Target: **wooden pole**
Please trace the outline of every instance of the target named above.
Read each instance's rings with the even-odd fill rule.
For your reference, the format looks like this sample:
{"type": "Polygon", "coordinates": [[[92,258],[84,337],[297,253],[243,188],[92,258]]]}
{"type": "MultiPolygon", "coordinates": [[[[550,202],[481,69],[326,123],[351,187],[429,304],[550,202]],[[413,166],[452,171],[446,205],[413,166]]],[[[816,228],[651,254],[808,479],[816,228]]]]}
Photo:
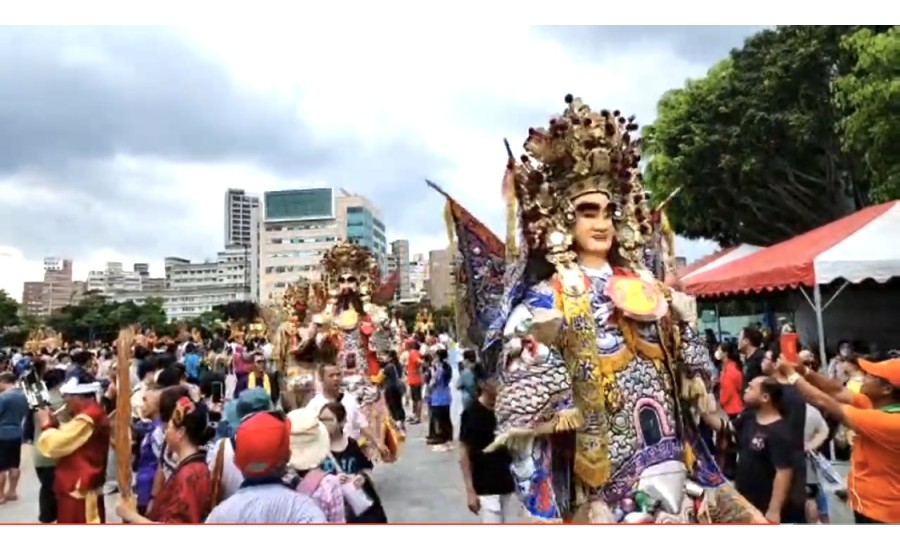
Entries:
{"type": "Polygon", "coordinates": [[[132,459],[131,430],[131,375],[130,368],[131,364],[132,348],[135,338],[135,330],[132,326],[124,329],[120,330],[117,342],[117,384],[115,422],[115,435],[114,444],[116,460],[117,482],[122,500],[131,510],[136,510],[136,503],[132,490],[132,459]]]}

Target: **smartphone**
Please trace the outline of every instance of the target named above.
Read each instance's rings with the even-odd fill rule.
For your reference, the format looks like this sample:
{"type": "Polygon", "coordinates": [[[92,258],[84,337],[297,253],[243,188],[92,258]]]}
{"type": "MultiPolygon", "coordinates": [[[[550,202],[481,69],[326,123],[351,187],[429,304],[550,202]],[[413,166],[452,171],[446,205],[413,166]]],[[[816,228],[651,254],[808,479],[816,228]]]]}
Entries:
{"type": "Polygon", "coordinates": [[[224,398],[224,383],[216,381],[211,383],[211,399],[213,403],[221,403],[224,398]]]}

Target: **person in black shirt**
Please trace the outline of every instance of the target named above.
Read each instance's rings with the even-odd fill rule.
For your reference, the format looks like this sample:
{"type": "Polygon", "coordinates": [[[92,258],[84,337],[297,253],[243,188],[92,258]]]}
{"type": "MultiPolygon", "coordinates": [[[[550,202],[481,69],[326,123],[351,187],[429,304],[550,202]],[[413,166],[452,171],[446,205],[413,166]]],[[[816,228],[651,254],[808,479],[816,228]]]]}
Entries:
{"type": "Polygon", "coordinates": [[[795,455],[788,425],[781,412],[784,386],[771,377],[758,377],[751,381],[745,393],[744,400],[748,407],[733,423],[737,435],[738,453],[735,480],[736,490],[764,514],[767,520],[773,523],[804,523],[804,510],[802,502],[799,508],[790,497],[794,488],[795,455]]]}
{"type": "Polygon", "coordinates": [[[792,457],[794,465],[794,474],[792,488],[789,498],[790,502],[793,507],[805,506],[806,494],[805,488],[806,484],[807,461],[805,449],[805,430],[807,407],[806,402],[796,388],[787,381],[786,377],[779,372],[776,365],[780,352],[780,347],[777,342],[773,342],[765,353],[762,365],[764,375],[772,378],[782,385],[781,406],[780,411],[787,425],[789,441],[792,449],[792,457]]]}
{"type": "Polygon", "coordinates": [[[330,443],[330,454],[320,467],[326,473],[337,475],[343,483],[361,483],[361,487],[373,504],[358,515],[347,502],[346,517],[347,523],[368,524],[389,523],[382,503],[370,476],[374,465],[362,450],[355,439],[347,437],[343,430],[346,419],[346,409],[338,402],[328,402],[322,408],[319,418],[329,431],[330,443]]]}
{"type": "Polygon", "coordinates": [[[744,328],[741,332],[738,343],[738,350],[744,358],[743,372],[744,390],[746,390],[751,380],[763,375],[762,364],[764,357],[764,350],[761,349],[762,343],[762,334],[759,328],[751,325],[744,328]]]}
{"type": "Polygon", "coordinates": [[[497,424],[494,408],[497,391],[496,381],[481,378],[478,382],[478,398],[462,413],[459,437],[460,444],[460,463],[467,494],[468,508],[474,513],[479,515],[484,523],[514,523],[517,519],[514,493],[515,487],[511,472],[511,458],[507,451],[502,448],[490,453],[483,453],[484,449],[493,442],[497,424]]]}

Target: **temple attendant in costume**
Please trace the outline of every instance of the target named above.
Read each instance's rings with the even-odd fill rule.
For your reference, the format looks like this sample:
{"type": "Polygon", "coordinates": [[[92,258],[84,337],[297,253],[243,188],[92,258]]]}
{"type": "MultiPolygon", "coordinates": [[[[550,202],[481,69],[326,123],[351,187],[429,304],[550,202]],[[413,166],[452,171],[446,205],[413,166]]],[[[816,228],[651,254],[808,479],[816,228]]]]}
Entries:
{"type": "Polygon", "coordinates": [[[763,522],[764,517],[729,486],[699,436],[696,417],[714,418],[717,411],[708,390],[712,369],[706,345],[694,334],[695,312],[688,300],[652,275],[645,261],[652,227],[639,173],[638,140],[631,135],[638,126],[615,111],[593,111],[580,100],[567,96],[565,113],[551,120],[549,129],[530,129],[521,161],[510,157],[505,184],[515,193],[523,242],[522,261],[511,268],[509,285],[487,345],[502,342],[501,383],[497,399],[498,444],[509,443],[516,486],[529,517],[537,521],[611,523],[763,522]]]}
{"type": "Polygon", "coordinates": [[[239,397],[240,393],[247,389],[251,389],[259,387],[263,388],[270,397],[273,403],[278,403],[280,389],[275,377],[266,371],[267,364],[267,360],[262,352],[254,352],[250,357],[248,373],[246,377],[238,380],[234,394],[235,399],[239,397]]]}
{"type": "Polygon", "coordinates": [[[35,415],[36,421],[41,427],[41,434],[35,445],[38,452],[45,457],[57,460],[54,485],[58,508],[57,522],[63,524],[105,523],[105,509],[102,490],[105,479],[110,442],[110,427],[106,412],[98,402],[97,396],[102,391],[101,385],[88,374],[81,373],[69,378],[60,388],[60,393],[65,401],[71,420],[60,425],[47,409],[39,409],[35,415]]]}

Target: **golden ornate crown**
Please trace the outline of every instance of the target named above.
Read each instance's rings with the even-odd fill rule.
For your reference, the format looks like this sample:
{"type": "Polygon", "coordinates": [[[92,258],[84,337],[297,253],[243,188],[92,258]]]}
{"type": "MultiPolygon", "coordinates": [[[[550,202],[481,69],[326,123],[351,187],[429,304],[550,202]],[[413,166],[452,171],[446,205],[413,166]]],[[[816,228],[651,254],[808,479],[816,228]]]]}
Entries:
{"type": "Polygon", "coordinates": [[[377,262],[368,248],[352,243],[341,241],[325,253],[321,262],[324,269],[324,281],[329,290],[334,290],[339,283],[339,276],[348,274],[357,277],[360,293],[365,294],[371,291],[371,287],[378,282],[378,267],[377,262]]]}
{"type": "Polygon", "coordinates": [[[289,315],[294,314],[305,314],[307,310],[316,313],[320,312],[325,306],[325,296],[326,292],[321,283],[312,283],[302,278],[287,287],[282,297],[282,310],[289,315]]]}
{"type": "Polygon", "coordinates": [[[638,129],[633,116],[626,119],[617,111],[594,111],[580,99],[566,95],[567,109],[551,120],[548,128],[531,128],[524,146],[526,153],[517,161],[511,157],[507,168],[512,175],[516,198],[520,204],[523,231],[530,249],[551,249],[552,233],[572,223],[575,219],[571,201],[581,195],[594,192],[602,192],[608,195],[617,208],[617,241],[629,251],[636,251],[651,233],[650,214],[640,176],[640,140],[630,134],[638,129]]]}

